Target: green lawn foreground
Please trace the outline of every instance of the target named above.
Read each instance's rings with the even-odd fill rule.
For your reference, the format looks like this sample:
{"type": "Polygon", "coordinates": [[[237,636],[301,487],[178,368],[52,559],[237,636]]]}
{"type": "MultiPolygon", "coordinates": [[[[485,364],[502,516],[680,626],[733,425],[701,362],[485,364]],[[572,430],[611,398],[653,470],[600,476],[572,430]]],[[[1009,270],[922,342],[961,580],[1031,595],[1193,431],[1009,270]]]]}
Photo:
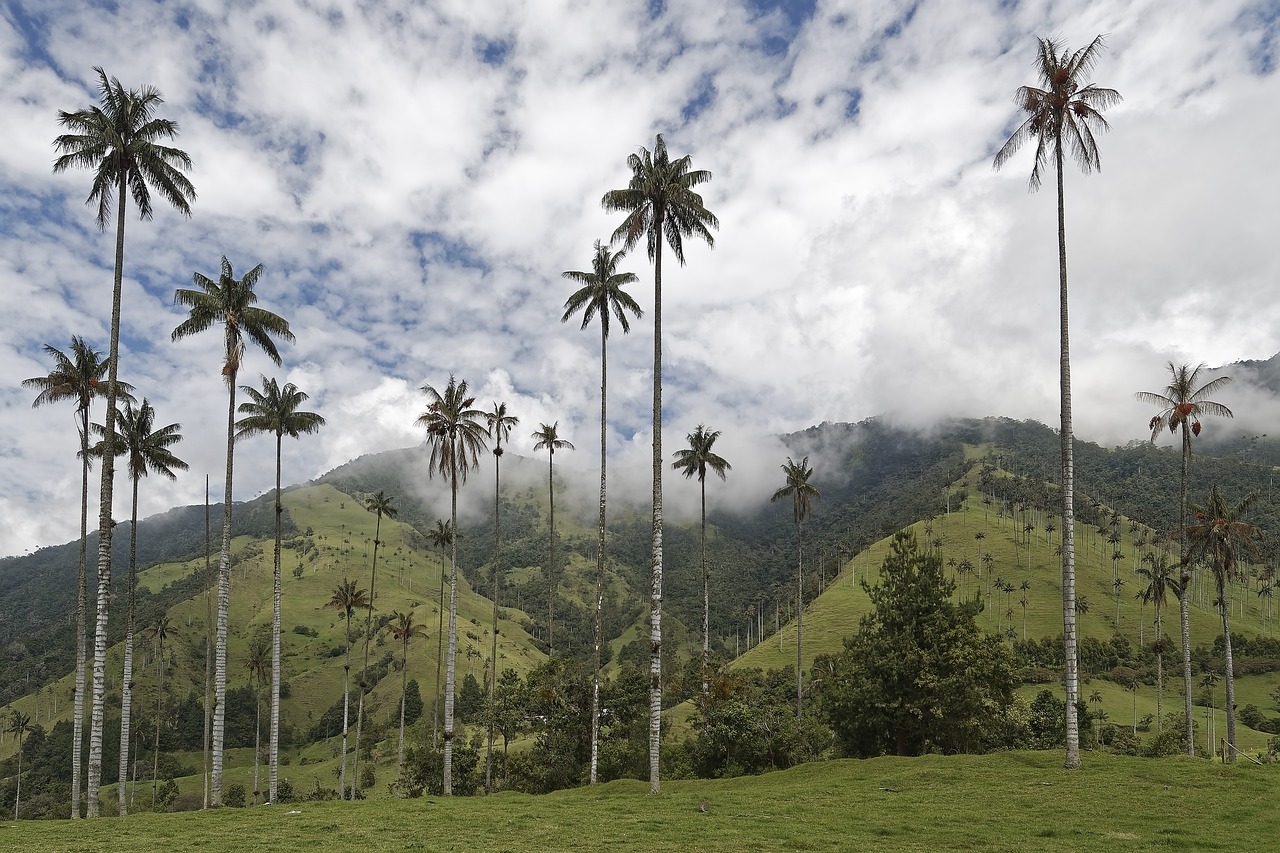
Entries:
{"type": "Polygon", "coordinates": [[[759,777],[664,782],[661,796],[649,796],[646,782],[626,781],[538,796],[505,793],[491,797],[308,803],[170,815],[138,814],[119,820],[0,823],[0,851],[223,851],[540,851],[544,850],[731,851],[811,850],[984,851],[1274,850],[1280,827],[1280,775],[1274,766],[1228,766],[1182,757],[1154,760],[1086,753],[1083,770],[1066,772],[1059,751],[822,762],[759,777]]]}

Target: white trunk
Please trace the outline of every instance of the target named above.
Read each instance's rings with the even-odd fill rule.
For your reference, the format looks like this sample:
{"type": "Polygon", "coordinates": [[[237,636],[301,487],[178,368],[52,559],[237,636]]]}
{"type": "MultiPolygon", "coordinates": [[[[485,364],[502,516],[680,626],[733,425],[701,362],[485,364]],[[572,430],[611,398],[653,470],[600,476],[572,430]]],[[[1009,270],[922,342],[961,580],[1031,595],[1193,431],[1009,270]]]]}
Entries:
{"type": "Polygon", "coordinates": [[[444,795],[452,795],[452,752],[454,732],[454,693],[456,666],[457,626],[457,603],[458,583],[457,560],[457,468],[451,474],[452,563],[450,578],[450,598],[444,705],[444,722],[443,773],[442,786],[444,795]]]}
{"type": "Polygon", "coordinates": [[[224,746],[230,587],[231,583],[231,543],[234,448],[234,418],[236,393],[235,374],[228,375],[229,401],[227,424],[227,440],[222,541],[219,563],[214,671],[214,708],[211,740],[212,763],[210,787],[210,807],[222,806],[223,757],[224,746]]]}
{"type": "Polygon", "coordinates": [[[652,478],[652,521],[650,619],[649,752],[650,790],[654,795],[660,792],[660,756],[662,700],[661,627],[662,605],[663,524],[662,503],[662,401],[661,328],[662,306],[661,274],[662,248],[661,236],[663,223],[660,210],[652,226],[659,235],[655,243],[654,267],[655,271],[653,423],[652,478]]]}
{"type": "Polygon", "coordinates": [[[281,616],[282,594],[281,569],[281,517],[283,512],[281,498],[281,434],[277,432],[275,521],[274,541],[273,608],[272,641],[272,665],[269,732],[269,767],[268,802],[275,803],[277,798],[281,672],[281,616]]]}
{"type": "Polygon", "coordinates": [[[132,489],[132,505],[130,539],[130,556],[127,598],[123,673],[122,680],[121,718],[118,772],[118,812],[121,817],[128,814],[127,786],[130,745],[131,705],[133,681],[133,627],[136,581],[136,541],[138,494],[138,478],[134,475],[132,489]]]}

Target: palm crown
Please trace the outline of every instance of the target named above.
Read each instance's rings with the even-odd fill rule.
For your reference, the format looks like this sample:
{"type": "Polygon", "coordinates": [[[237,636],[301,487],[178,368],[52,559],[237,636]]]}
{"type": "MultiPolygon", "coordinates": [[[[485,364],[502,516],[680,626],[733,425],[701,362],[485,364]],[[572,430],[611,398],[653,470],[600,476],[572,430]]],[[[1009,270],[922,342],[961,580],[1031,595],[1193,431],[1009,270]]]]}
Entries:
{"type": "Polygon", "coordinates": [[[427,410],[415,420],[418,425],[427,429],[430,447],[429,474],[436,474],[465,483],[469,469],[478,466],[478,453],[487,447],[485,427],[480,423],[485,417],[483,410],[472,408],[476,398],[469,395],[467,381],[457,381],[452,375],[443,393],[429,384],[421,386],[428,399],[427,410]]]}
{"type": "Polygon", "coordinates": [[[800,463],[795,463],[789,456],[786,463],[781,466],[786,479],[786,485],[776,491],[771,498],[772,503],[787,497],[792,497],[794,523],[798,525],[811,515],[813,499],[821,497],[820,491],[808,481],[814,470],[808,466],[808,458],[806,455],[800,463]]]}
{"type": "Polygon", "coordinates": [[[700,482],[704,482],[709,469],[723,480],[726,479],[726,471],[731,469],[731,465],[724,459],[713,452],[712,447],[720,435],[720,431],[707,430],[704,425],[700,424],[687,437],[690,447],[676,451],[673,468],[682,472],[687,479],[696,476],[700,482]]]}
{"type": "Polygon", "coordinates": [[[573,451],[574,447],[571,442],[559,438],[558,431],[558,420],[550,425],[544,423],[540,424],[540,429],[531,434],[536,442],[534,448],[535,452],[546,448],[552,456],[556,450],[565,449],[573,451]]]}
{"type": "Polygon", "coordinates": [[[501,446],[503,441],[509,440],[509,436],[512,429],[519,424],[519,417],[507,414],[507,403],[494,401],[491,410],[483,414],[487,425],[486,431],[488,436],[496,441],[493,452],[495,456],[501,456],[503,452],[501,446]]]}
{"type": "Polygon", "coordinates": [[[582,312],[581,328],[585,330],[594,317],[599,315],[603,340],[608,338],[611,314],[617,319],[624,333],[630,329],[627,311],[638,318],[642,316],[642,310],[632,297],[622,289],[625,285],[634,283],[639,280],[634,273],[617,271],[617,265],[626,254],[625,250],[613,252],[598,240],[594,244],[594,252],[591,271],[564,271],[561,276],[582,285],[566,301],[561,322],[567,322],[575,313],[582,312]]]}
{"type": "Polygon", "coordinates": [[[310,398],[292,383],[286,383],[282,388],[276,379],[261,376],[262,390],[245,385],[239,387],[250,399],[240,404],[237,410],[243,417],[235,423],[237,439],[260,434],[272,434],[279,438],[286,436],[297,438],[304,434],[314,434],[325,424],[325,419],[319,414],[298,410],[299,406],[310,398]]]}
{"type": "MultiPolygon", "coordinates": [[[[39,391],[32,404],[35,409],[48,404],[70,400],[75,402],[77,416],[81,415],[88,410],[94,397],[105,396],[110,359],[103,359],[101,353],[93,349],[79,336],[73,336],[69,355],[46,343],[44,350],[54,360],[53,368],[49,374],[22,380],[22,386],[39,391]]],[[[133,400],[129,394],[134,388],[127,383],[117,382],[117,395],[133,400]]]]}
{"type": "MultiPolygon", "coordinates": [[[[116,455],[127,455],[129,476],[136,480],[153,472],[172,480],[177,479],[173,469],[188,470],[187,463],[175,456],[169,448],[182,440],[181,425],[177,423],[155,428],[155,410],[146,397],[137,409],[128,401],[119,415],[118,443],[115,448],[116,455]]],[[[95,423],[92,429],[99,435],[105,434],[105,428],[95,423]]],[[[104,442],[100,442],[94,449],[97,454],[102,452],[104,442]]]]}
{"type": "Polygon", "coordinates": [[[607,192],[602,199],[604,210],[626,212],[626,217],[613,234],[611,242],[620,243],[629,251],[643,235],[646,239],[648,257],[652,260],[657,256],[660,242],[665,239],[679,262],[684,265],[683,238],[695,235],[714,247],[714,240],[710,229],[718,227],[718,218],[705,208],[702,197],[694,188],[711,180],[711,173],[705,170],[692,170],[689,154],[671,161],[662,134],[658,134],[653,152],[643,148],[629,156],[627,163],[633,174],[627,188],[607,192]]]}
{"type": "MultiPolygon", "coordinates": [[[[1220,376],[1196,388],[1201,372],[1206,367],[1203,363],[1193,369],[1187,364],[1176,366],[1170,361],[1168,365],[1171,374],[1171,382],[1162,393],[1150,392],[1136,392],[1135,399],[1159,407],[1160,411],[1149,422],[1152,443],[1166,429],[1172,433],[1189,430],[1198,437],[1201,427],[1199,418],[1206,415],[1232,418],[1233,414],[1227,406],[1207,398],[1232,380],[1229,376],[1220,376]]],[[[1189,454],[1190,443],[1186,446],[1189,454]]]]}

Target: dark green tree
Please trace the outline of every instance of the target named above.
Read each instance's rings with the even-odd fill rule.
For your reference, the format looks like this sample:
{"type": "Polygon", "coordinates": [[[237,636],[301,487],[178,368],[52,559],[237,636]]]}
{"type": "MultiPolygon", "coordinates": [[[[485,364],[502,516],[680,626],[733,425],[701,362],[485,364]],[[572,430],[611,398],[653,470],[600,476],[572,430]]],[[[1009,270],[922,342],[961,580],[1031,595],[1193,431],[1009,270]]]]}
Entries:
{"type": "Polygon", "coordinates": [[[1007,712],[1018,683],[1012,654],[1000,638],[982,634],[974,620],[982,605],[977,598],[959,604],[952,600],[955,584],[944,577],[941,558],[927,550],[921,551],[911,530],[895,533],[875,586],[862,582],[874,609],[860,620],[858,632],[846,639],[844,651],[821,659],[814,667],[827,673],[818,704],[841,749],[848,755],[864,757],[884,754],[917,755],[927,752],[981,752],[999,745],[1008,726],[1007,712]]]}
{"type": "Polygon", "coordinates": [[[801,717],[803,713],[803,620],[804,601],[803,558],[803,523],[812,512],[812,501],[822,495],[809,481],[813,473],[805,456],[801,463],[796,463],[789,457],[781,467],[786,477],[786,484],[775,492],[771,498],[772,503],[791,497],[798,546],[798,561],[796,615],[797,630],[796,699],[796,717],[801,717]]]}

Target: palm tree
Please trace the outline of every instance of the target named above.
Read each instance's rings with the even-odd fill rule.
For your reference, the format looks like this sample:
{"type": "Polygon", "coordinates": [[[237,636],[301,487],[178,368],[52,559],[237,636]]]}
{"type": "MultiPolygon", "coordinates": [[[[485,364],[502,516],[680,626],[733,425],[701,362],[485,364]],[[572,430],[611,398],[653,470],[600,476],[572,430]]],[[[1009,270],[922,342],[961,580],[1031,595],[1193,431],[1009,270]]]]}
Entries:
{"type": "Polygon", "coordinates": [[[221,806],[227,669],[227,641],[230,586],[232,501],[236,400],[236,381],[246,350],[246,338],[256,344],[279,366],[281,360],[273,336],[289,342],[294,340],[287,320],[256,305],[258,297],[254,289],[264,269],[259,263],[240,279],[234,278],[231,262],[223,255],[219,279],[215,281],[196,271],[192,278],[198,289],[177,289],[174,303],[189,308],[189,316],[172,331],[171,338],[176,341],[221,325],[224,335],[224,362],[221,372],[228,389],[227,435],[222,538],[218,574],[218,596],[215,648],[214,705],[210,804],[215,807],[221,806]]]}
{"type": "Polygon", "coordinates": [[[806,456],[798,465],[789,457],[781,467],[787,482],[772,495],[771,502],[776,502],[786,497],[792,498],[793,518],[796,528],[798,547],[798,568],[796,617],[797,621],[797,718],[802,717],[803,707],[803,612],[804,608],[803,585],[803,523],[812,513],[812,501],[820,497],[820,492],[808,481],[813,473],[806,456]]]}
{"type": "Polygon", "coordinates": [[[286,435],[296,439],[303,434],[314,434],[325,424],[324,418],[316,413],[297,410],[309,397],[292,383],[286,383],[282,389],[276,380],[261,376],[262,391],[246,385],[240,387],[250,399],[240,404],[237,411],[243,416],[236,424],[236,440],[259,434],[274,434],[276,438],[276,463],[272,637],[271,660],[271,686],[268,802],[275,802],[277,797],[281,666],[281,521],[283,510],[281,496],[282,439],[286,435]]]}
{"type": "MultiPolygon", "coordinates": [[[[89,438],[89,413],[93,398],[105,395],[109,364],[79,336],[73,336],[69,355],[46,343],[45,350],[55,364],[48,375],[23,380],[22,386],[39,390],[32,407],[68,400],[76,403],[75,419],[80,439],[80,453],[82,474],[81,515],[77,585],[76,669],[73,707],[72,778],[71,792],[73,820],[79,818],[81,752],[83,739],[86,645],[88,482],[90,466],[89,438]]],[[[117,390],[119,395],[131,400],[128,383],[121,383],[117,390]]]]}
{"type": "Polygon", "coordinates": [[[595,244],[591,271],[565,271],[562,276],[581,285],[566,301],[561,322],[566,322],[580,310],[583,316],[581,329],[586,329],[592,318],[599,316],[601,334],[601,463],[598,535],[592,702],[592,752],[590,781],[593,785],[597,781],[599,725],[599,663],[602,640],[601,622],[604,582],[606,516],[607,372],[607,344],[612,316],[616,318],[625,334],[631,329],[627,313],[642,317],[642,310],[632,297],[621,288],[638,280],[634,273],[618,272],[617,267],[626,251],[613,252],[598,240],[595,244]]]}
{"type": "Polygon", "coordinates": [[[170,617],[166,614],[160,616],[156,623],[144,632],[145,636],[155,642],[157,647],[158,682],[157,687],[156,716],[154,724],[155,730],[153,761],[153,780],[152,807],[154,808],[158,793],[158,758],[159,752],[164,690],[164,645],[172,626],[170,617]]]}
{"type": "MultiPolygon", "coordinates": [[[[70,112],[59,110],[59,125],[69,132],[56,137],[53,144],[59,155],[52,166],[55,174],[76,167],[95,171],[87,204],[97,203],[97,225],[104,231],[116,207],[116,237],[106,396],[105,449],[100,491],[98,562],[98,601],[95,629],[93,698],[91,712],[87,817],[99,816],[107,619],[109,599],[116,414],[120,323],[127,196],[131,195],[142,219],[152,218],[151,188],[187,217],[197,193],[184,173],[192,167],[187,153],[162,143],[177,137],[178,123],[154,116],[156,108],[164,102],[159,91],[149,86],[127,91],[115,77],[109,79],[101,67],[96,67],[101,105],[70,112]]],[[[78,817],[79,803],[73,803],[72,817],[78,817]]],[[[73,783],[73,796],[78,790],[78,775],[73,783]]]]}
{"type": "Polygon", "coordinates": [[[259,780],[261,728],[260,724],[261,710],[260,693],[261,683],[271,665],[270,648],[262,636],[258,634],[250,643],[244,663],[254,683],[255,721],[254,772],[253,794],[255,805],[260,792],[259,780]]]}
{"type": "Polygon", "coordinates": [[[393,498],[381,491],[366,497],[363,502],[365,509],[377,515],[371,570],[371,579],[364,631],[364,653],[361,677],[359,682],[360,692],[357,714],[356,747],[353,762],[353,773],[351,793],[352,799],[356,798],[359,785],[359,773],[364,697],[374,686],[367,683],[369,650],[374,628],[372,617],[376,595],[376,563],[380,539],[380,524],[383,517],[395,519],[399,511],[392,505],[393,498]]]}
{"type": "Polygon", "coordinates": [[[413,611],[403,612],[396,611],[393,615],[393,620],[389,627],[393,639],[399,640],[403,646],[402,687],[402,699],[400,713],[400,724],[397,753],[397,780],[402,772],[404,753],[405,710],[407,695],[407,683],[408,665],[407,660],[409,643],[414,637],[427,637],[425,627],[415,623],[413,611]]]}
{"type": "Polygon", "coordinates": [[[673,468],[682,472],[687,479],[696,476],[700,484],[701,496],[701,517],[700,556],[702,568],[703,620],[702,657],[702,694],[705,702],[708,695],[709,654],[709,574],[706,553],[706,517],[705,480],[708,469],[724,480],[732,465],[713,451],[713,445],[720,435],[720,431],[709,431],[701,423],[687,437],[690,447],[676,451],[673,468]]]}
{"type": "Polygon", "coordinates": [[[696,236],[714,248],[713,228],[718,228],[718,219],[706,208],[696,187],[711,180],[711,172],[691,169],[691,158],[687,155],[670,161],[663,136],[658,133],[653,153],[642,147],[626,160],[632,174],[627,188],[607,191],[601,201],[605,211],[625,213],[625,218],[612,235],[611,242],[629,250],[644,237],[648,255],[654,266],[654,380],[652,443],[652,523],[650,621],[649,759],[651,793],[660,792],[659,764],[662,696],[661,667],[661,628],[663,529],[662,500],[662,247],[664,240],[682,267],[685,262],[683,239],[696,236]]]}
{"type": "Polygon", "coordinates": [[[1191,587],[1193,563],[1186,559],[1188,546],[1186,541],[1189,463],[1192,456],[1192,438],[1199,435],[1201,429],[1200,418],[1208,416],[1233,417],[1230,408],[1207,398],[1230,382],[1230,377],[1221,376],[1197,387],[1204,364],[1192,368],[1187,364],[1176,366],[1169,361],[1171,380],[1163,392],[1136,392],[1135,399],[1156,406],[1159,410],[1149,423],[1152,444],[1166,428],[1171,433],[1181,433],[1182,455],[1181,461],[1178,532],[1181,558],[1177,589],[1179,603],[1187,754],[1194,755],[1195,746],[1193,726],[1189,596],[1191,587]]]}
{"type": "Polygon", "coordinates": [[[1109,128],[1100,111],[1121,100],[1117,91],[1085,82],[1105,45],[1100,34],[1087,47],[1071,52],[1060,42],[1053,39],[1039,38],[1036,69],[1044,88],[1021,86],[1015,94],[1015,101],[1027,117],[996,154],[992,165],[999,170],[1027,141],[1036,140],[1035,163],[1028,182],[1031,190],[1039,189],[1043,170],[1052,163],[1056,176],[1057,192],[1060,318],[1060,354],[1062,509],[1062,554],[1066,707],[1066,768],[1073,769],[1080,765],[1079,741],[1076,708],[1079,690],[1076,647],[1076,629],[1074,525],[1074,480],[1067,275],[1063,175],[1066,149],[1086,174],[1101,167],[1095,132],[1109,128]]]}
{"type": "Polygon", "coordinates": [[[555,599],[557,586],[555,576],[556,561],[554,511],[554,477],[553,470],[554,454],[557,449],[573,450],[574,446],[569,441],[558,438],[558,420],[550,425],[542,423],[539,430],[531,435],[536,440],[534,452],[547,448],[549,455],[549,545],[547,574],[548,590],[548,656],[554,656],[553,624],[555,599]]]}
{"type": "Polygon", "coordinates": [[[1174,576],[1172,566],[1163,554],[1152,560],[1148,565],[1140,566],[1135,572],[1147,581],[1147,587],[1139,593],[1143,601],[1152,603],[1155,614],[1156,639],[1154,649],[1157,659],[1157,731],[1161,731],[1163,718],[1162,702],[1163,694],[1163,655],[1165,647],[1162,625],[1162,612],[1166,602],[1166,593],[1171,591],[1176,595],[1180,595],[1181,579],[1174,576]]]}
{"type": "Polygon", "coordinates": [[[445,552],[453,545],[454,535],[452,523],[448,521],[437,520],[435,528],[428,531],[427,537],[433,547],[441,549],[441,565],[438,615],[439,614],[437,651],[436,688],[433,700],[433,748],[438,740],[438,725],[440,721],[440,700],[443,684],[442,677],[445,601],[444,597],[445,579],[445,552]]]}
{"type": "Polygon", "coordinates": [[[18,741],[17,756],[17,768],[15,789],[14,821],[18,820],[20,800],[22,768],[22,743],[25,733],[30,729],[31,721],[30,715],[14,708],[11,712],[10,724],[7,731],[15,735],[18,741]]]}
{"type": "MultiPolygon", "coordinates": [[[[451,529],[457,531],[457,494],[459,482],[465,482],[469,470],[478,466],[478,453],[486,447],[486,435],[480,420],[484,418],[484,411],[473,408],[474,397],[469,395],[466,381],[457,381],[452,375],[443,393],[428,384],[421,388],[428,398],[428,407],[415,423],[427,429],[431,452],[428,471],[430,477],[438,473],[449,480],[451,492],[451,529]]],[[[443,794],[452,795],[452,772],[455,666],[457,639],[457,597],[458,593],[457,538],[454,534],[452,542],[449,619],[444,708],[443,794]]]]}
{"type": "Polygon", "coordinates": [[[343,613],[346,643],[344,667],[344,697],[340,775],[340,795],[346,797],[346,766],[349,719],[349,678],[352,638],[350,626],[353,613],[357,610],[369,606],[368,590],[358,589],[355,581],[344,578],[343,582],[336,587],[330,600],[326,605],[343,613]]]}
{"type": "Polygon", "coordinates": [[[1230,630],[1230,605],[1226,586],[1243,576],[1237,561],[1239,557],[1259,558],[1261,530],[1243,519],[1260,498],[1260,493],[1252,492],[1233,507],[1215,484],[1204,507],[1191,505],[1196,522],[1185,529],[1188,542],[1187,560],[1208,559],[1216,583],[1217,603],[1223,626],[1225,661],[1224,669],[1226,694],[1225,705],[1229,751],[1228,760],[1234,764],[1236,760],[1235,704],[1232,644],[1230,630]]]}
{"type": "MultiPolygon", "coordinates": [[[[123,781],[128,775],[133,678],[133,629],[137,576],[136,544],[139,480],[153,471],[175,481],[176,477],[173,469],[188,470],[188,465],[172,453],[170,446],[182,440],[180,424],[175,423],[159,428],[154,427],[155,411],[145,397],[140,407],[135,410],[129,402],[120,414],[118,455],[128,456],[127,468],[132,485],[132,502],[130,536],[130,549],[121,696],[121,718],[118,799],[119,815],[127,815],[127,791],[123,781]]],[[[94,428],[101,432],[99,425],[94,428]]]]}
{"type": "Polygon", "coordinates": [[[491,664],[488,687],[489,721],[487,734],[485,792],[492,792],[492,762],[494,731],[494,716],[493,712],[497,674],[497,648],[501,562],[500,491],[500,463],[503,453],[502,442],[509,439],[510,431],[519,424],[519,418],[508,414],[506,403],[494,401],[491,410],[485,414],[488,436],[496,441],[493,451],[495,462],[495,545],[493,563],[493,607],[491,631],[491,664]]]}

